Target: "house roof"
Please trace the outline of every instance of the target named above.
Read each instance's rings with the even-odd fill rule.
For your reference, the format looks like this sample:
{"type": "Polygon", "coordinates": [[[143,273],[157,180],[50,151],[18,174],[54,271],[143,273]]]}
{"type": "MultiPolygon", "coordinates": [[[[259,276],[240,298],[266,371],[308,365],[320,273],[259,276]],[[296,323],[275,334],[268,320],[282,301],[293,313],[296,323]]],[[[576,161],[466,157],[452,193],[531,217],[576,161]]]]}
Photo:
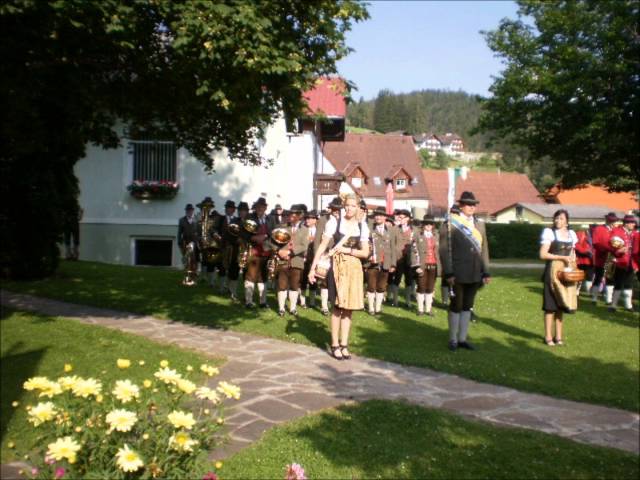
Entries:
{"type": "Polygon", "coordinates": [[[634,209],[638,209],[638,199],[635,193],[629,192],[608,192],[605,187],[592,185],[588,185],[583,187],[571,189],[563,190],[557,187],[551,189],[546,193],[560,204],[564,205],[569,204],[581,204],[600,205],[605,206],[610,209],[618,209],[626,212],[634,209]]]}
{"type": "Polygon", "coordinates": [[[370,180],[379,176],[380,184],[376,185],[374,181],[370,181],[361,189],[354,189],[366,197],[375,197],[384,198],[386,186],[385,179],[390,170],[396,168],[395,173],[403,169],[410,175],[412,181],[407,192],[396,192],[396,198],[416,198],[427,199],[427,193],[421,171],[419,160],[411,136],[363,134],[346,133],[344,142],[325,143],[323,154],[331,163],[337,171],[344,173],[346,168],[357,163],[370,180]],[[412,179],[418,180],[415,184],[412,179]]]}
{"type": "Polygon", "coordinates": [[[317,79],[313,88],[303,93],[303,97],[307,102],[308,106],[308,110],[311,115],[323,115],[329,117],[346,117],[346,86],[344,80],[338,77],[322,77],[317,79]]]}
{"type": "MultiPolygon", "coordinates": [[[[604,219],[604,216],[612,210],[609,207],[601,205],[563,204],[561,205],[557,204],[517,202],[500,210],[503,211],[515,206],[519,205],[541,216],[545,219],[549,220],[553,219],[553,215],[558,209],[567,209],[570,219],[604,219]]],[[[623,211],[615,211],[619,216],[623,216],[623,211]]]]}
{"type": "Polygon", "coordinates": [[[453,133],[449,133],[441,135],[437,135],[438,140],[445,146],[451,144],[453,141],[458,140],[463,140],[457,134],[453,133]]]}
{"type": "MultiPolygon", "coordinates": [[[[522,202],[534,204],[544,204],[538,192],[525,174],[505,172],[484,172],[469,170],[466,180],[459,177],[456,183],[456,194],[457,198],[464,191],[471,191],[479,201],[477,210],[479,214],[487,214],[492,215],[518,202],[522,202]]],[[[448,178],[447,170],[441,170],[423,169],[423,175],[431,203],[434,207],[447,208],[448,178]]]]}

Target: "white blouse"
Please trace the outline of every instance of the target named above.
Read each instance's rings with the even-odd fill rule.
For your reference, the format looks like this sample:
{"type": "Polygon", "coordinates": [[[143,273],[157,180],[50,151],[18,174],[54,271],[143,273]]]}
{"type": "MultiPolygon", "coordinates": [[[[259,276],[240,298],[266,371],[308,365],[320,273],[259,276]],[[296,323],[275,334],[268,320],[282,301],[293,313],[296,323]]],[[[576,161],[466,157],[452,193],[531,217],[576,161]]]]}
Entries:
{"type": "Polygon", "coordinates": [[[550,244],[556,239],[559,241],[565,241],[563,242],[571,241],[574,247],[578,240],[576,233],[572,230],[568,230],[569,237],[568,239],[564,239],[559,236],[557,231],[555,238],[553,229],[549,228],[545,228],[542,233],[541,237],[540,244],[550,244]]]}
{"type": "MultiPolygon", "coordinates": [[[[324,229],[323,236],[333,236],[336,232],[338,222],[334,216],[332,216],[327,222],[324,229]]],[[[367,242],[370,234],[369,229],[367,223],[363,221],[360,224],[360,242],[367,242]]],[[[347,221],[343,217],[340,223],[340,233],[344,235],[356,236],[357,232],[349,232],[347,229],[349,225],[347,221]]]]}

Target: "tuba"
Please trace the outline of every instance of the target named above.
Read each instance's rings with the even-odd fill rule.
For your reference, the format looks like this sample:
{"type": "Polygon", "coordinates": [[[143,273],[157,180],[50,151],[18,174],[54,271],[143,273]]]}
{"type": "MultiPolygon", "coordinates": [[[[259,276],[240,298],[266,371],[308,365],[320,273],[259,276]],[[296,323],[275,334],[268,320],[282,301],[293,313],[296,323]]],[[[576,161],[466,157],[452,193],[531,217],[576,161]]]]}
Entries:
{"type": "Polygon", "coordinates": [[[197,276],[197,256],[195,243],[193,241],[187,243],[184,249],[183,261],[185,270],[185,276],[182,283],[187,286],[191,286],[195,285],[195,280],[197,276]]]}
{"type": "Polygon", "coordinates": [[[213,224],[209,204],[202,204],[201,233],[200,238],[202,255],[203,262],[208,264],[217,263],[220,259],[221,253],[220,236],[216,233],[210,234],[213,224]]]}
{"type": "MultiPolygon", "coordinates": [[[[604,267],[604,274],[606,279],[610,281],[613,280],[614,275],[615,271],[615,256],[613,252],[608,252],[605,262],[604,267]]],[[[623,239],[618,236],[612,236],[609,242],[610,246],[616,250],[624,247],[625,243],[623,239]]]]}
{"type": "MultiPolygon", "coordinates": [[[[251,256],[251,243],[247,240],[240,237],[240,244],[238,254],[238,263],[240,270],[244,270],[246,267],[251,256]]],[[[242,221],[242,230],[250,234],[255,234],[258,229],[258,223],[254,220],[248,218],[242,221]]],[[[238,236],[240,232],[240,227],[238,225],[238,236]]]]}
{"type": "Polygon", "coordinates": [[[271,234],[271,240],[278,246],[270,256],[267,262],[267,267],[269,281],[274,279],[277,266],[278,262],[278,249],[282,248],[291,241],[292,236],[290,232],[285,228],[280,227],[273,230],[271,234]]]}

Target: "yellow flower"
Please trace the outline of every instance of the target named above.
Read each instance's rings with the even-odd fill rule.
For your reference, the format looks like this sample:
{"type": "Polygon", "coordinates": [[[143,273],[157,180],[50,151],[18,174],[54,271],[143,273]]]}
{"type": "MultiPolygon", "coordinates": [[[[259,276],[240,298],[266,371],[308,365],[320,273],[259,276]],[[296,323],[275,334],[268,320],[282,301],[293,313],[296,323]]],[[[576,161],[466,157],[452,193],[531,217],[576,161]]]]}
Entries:
{"type": "Polygon", "coordinates": [[[72,365],[67,363],[67,364],[64,365],[64,372],[67,373],[71,372],[73,370],[73,366],[72,365]]]}
{"type": "Polygon", "coordinates": [[[154,373],[154,376],[167,384],[175,384],[182,378],[180,374],[176,372],[176,370],[169,369],[165,367],[161,369],[154,373]]]}
{"type": "Polygon", "coordinates": [[[58,383],[61,387],[63,391],[72,390],[74,386],[81,378],[75,375],[71,376],[69,376],[59,377],[57,381],[58,383]]]}
{"type": "Polygon", "coordinates": [[[19,402],[17,401],[13,401],[11,405],[15,408],[19,406],[19,402]]]}
{"type": "Polygon", "coordinates": [[[41,397],[45,396],[49,398],[51,398],[54,396],[62,393],[62,389],[61,385],[56,382],[49,381],[45,388],[43,388],[39,395],[39,397],[41,397]]]}
{"type": "Polygon", "coordinates": [[[45,389],[48,385],[50,381],[47,377],[37,376],[38,377],[33,377],[24,382],[23,388],[28,391],[45,389]]]}
{"type": "Polygon", "coordinates": [[[96,397],[96,401],[97,403],[101,403],[103,400],[103,395],[99,394],[96,397]]]}
{"type": "Polygon", "coordinates": [[[130,411],[122,409],[116,409],[107,414],[105,419],[110,427],[109,431],[116,430],[122,432],[127,432],[131,430],[134,425],[138,420],[135,412],[130,411]]]}
{"type": "Polygon", "coordinates": [[[183,427],[189,430],[194,426],[196,422],[194,418],[192,413],[187,413],[180,411],[175,410],[169,414],[168,417],[169,422],[176,428],[181,428],[183,427]]]}
{"type": "Polygon", "coordinates": [[[57,439],[55,443],[50,443],[48,446],[47,456],[59,461],[65,458],[71,463],[75,463],[77,453],[82,446],[71,437],[66,435],[66,437],[57,439]]]}
{"type": "Polygon", "coordinates": [[[86,398],[92,395],[97,396],[100,394],[102,386],[100,382],[95,379],[91,378],[85,379],[80,378],[73,386],[72,389],[74,395],[79,397],[86,398]]]}
{"type": "Polygon", "coordinates": [[[112,392],[116,398],[124,403],[127,403],[135,398],[139,398],[139,387],[134,384],[129,380],[120,380],[116,381],[115,386],[112,392]]]}
{"type": "Polygon", "coordinates": [[[142,435],[143,440],[148,440],[150,437],[148,433],[146,433],[142,435]]]}
{"type": "Polygon", "coordinates": [[[29,417],[28,421],[34,424],[34,426],[38,426],[44,422],[49,421],[53,419],[57,412],[55,406],[52,402],[48,402],[42,403],[42,402],[33,407],[29,411],[29,417]]]}
{"type": "Polygon", "coordinates": [[[78,426],[74,429],[76,433],[80,433],[82,431],[82,427],[78,426]]]}
{"type": "Polygon", "coordinates": [[[193,367],[191,365],[187,365],[186,369],[188,372],[192,372],[193,371],[193,367]]]}
{"type": "Polygon", "coordinates": [[[16,448],[15,447],[15,443],[11,441],[7,443],[7,447],[10,449],[16,448]]]}
{"type": "Polygon", "coordinates": [[[185,379],[180,379],[177,383],[177,387],[182,391],[187,394],[191,394],[192,393],[196,390],[196,386],[195,383],[185,379]]]}
{"type": "Polygon", "coordinates": [[[220,399],[217,393],[213,390],[207,387],[199,387],[196,392],[196,397],[200,399],[205,399],[209,400],[214,403],[219,403],[220,399]]]}
{"type": "Polygon", "coordinates": [[[221,469],[223,465],[224,464],[220,461],[216,461],[218,462],[215,462],[215,468],[217,469],[221,469]]]}
{"type": "Polygon", "coordinates": [[[141,360],[138,362],[140,366],[144,366],[145,365],[145,361],[143,360],[141,360]]]}
{"type": "Polygon", "coordinates": [[[240,388],[234,385],[228,383],[224,381],[218,383],[217,391],[224,394],[228,398],[233,398],[237,400],[240,399],[241,392],[240,388]]]}
{"type": "Polygon", "coordinates": [[[200,370],[207,374],[209,377],[219,374],[219,369],[215,367],[205,364],[200,365],[200,370]]]}
{"type": "Polygon", "coordinates": [[[150,388],[152,385],[152,381],[147,379],[143,381],[143,386],[146,388],[150,388]]]}
{"type": "Polygon", "coordinates": [[[131,364],[131,363],[129,359],[123,359],[119,358],[118,360],[117,358],[117,364],[118,368],[123,369],[129,368],[131,364]]]}
{"type": "Polygon", "coordinates": [[[160,366],[163,368],[165,368],[169,366],[169,362],[167,360],[163,360],[160,362],[160,366]]]}
{"type": "Polygon", "coordinates": [[[192,452],[193,448],[192,447],[198,444],[198,441],[191,438],[188,433],[184,432],[178,432],[170,437],[169,442],[170,447],[178,451],[185,452],[192,452]]]}
{"type": "Polygon", "coordinates": [[[205,408],[203,411],[205,415],[209,415],[210,414],[210,410],[205,408]]]}
{"type": "Polygon", "coordinates": [[[144,463],[141,457],[133,449],[132,451],[126,443],[124,447],[119,449],[116,455],[117,463],[118,467],[125,472],[134,472],[144,466],[144,463]]]}

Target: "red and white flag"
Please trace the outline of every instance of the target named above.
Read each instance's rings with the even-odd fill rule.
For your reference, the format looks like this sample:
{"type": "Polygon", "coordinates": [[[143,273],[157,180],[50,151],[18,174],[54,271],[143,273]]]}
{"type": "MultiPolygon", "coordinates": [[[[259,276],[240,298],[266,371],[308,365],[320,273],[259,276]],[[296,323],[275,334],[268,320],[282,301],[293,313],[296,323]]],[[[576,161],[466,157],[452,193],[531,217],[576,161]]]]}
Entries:
{"type": "Polygon", "coordinates": [[[385,193],[386,201],[386,213],[389,215],[393,214],[394,208],[393,209],[394,196],[393,181],[388,181],[385,193]]]}

